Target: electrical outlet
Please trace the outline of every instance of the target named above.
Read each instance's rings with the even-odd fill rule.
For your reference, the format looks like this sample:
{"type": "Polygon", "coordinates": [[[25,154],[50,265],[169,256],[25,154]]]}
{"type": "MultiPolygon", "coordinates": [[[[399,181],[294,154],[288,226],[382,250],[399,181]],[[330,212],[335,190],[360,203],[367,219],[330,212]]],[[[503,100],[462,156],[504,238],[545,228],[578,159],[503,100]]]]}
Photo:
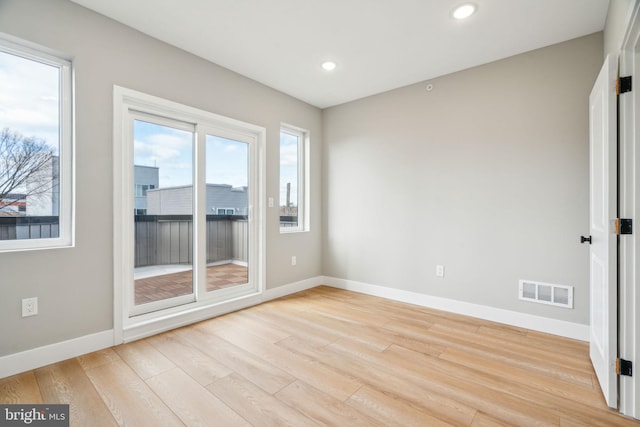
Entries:
{"type": "Polygon", "coordinates": [[[436,265],[436,277],[444,278],[444,265],[436,265]]]}
{"type": "Polygon", "coordinates": [[[36,297],[30,298],[22,299],[22,317],[26,317],[33,316],[38,314],[38,298],[36,297]]]}
{"type": "Polygon", "coordinates": [[[297,260],[296,256],[292,256],[291,260],[291,264],[292,266],[296,266],[297,264],[297,260]]]}
{"type": "Polygon", "coordinates": [[[268,207],[270,208],[274,207],[274,199],[273,197],[269,197],[268,200],[268,207]]]}

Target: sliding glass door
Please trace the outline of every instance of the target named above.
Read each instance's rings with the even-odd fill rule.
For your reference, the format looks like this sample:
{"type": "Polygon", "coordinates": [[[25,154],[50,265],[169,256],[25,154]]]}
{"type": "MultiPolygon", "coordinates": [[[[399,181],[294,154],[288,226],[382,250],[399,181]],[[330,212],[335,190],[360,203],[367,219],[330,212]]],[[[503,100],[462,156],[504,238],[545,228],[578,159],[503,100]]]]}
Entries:
{"type": "Polygon", "coordinates": [[[133,238],[132,263],[133,276],[129,290],[129,317],[144,315],[174,307],[207,301],[220,302],[258,290],[254,275],[256,222],[251,208],[257,197],[254,190],[257,180],[255,160],[256,152],[255,136],[215,126],[190,123],[144,112],[131,112],[129,125],[133,155],[130,167],[133,180],[132,200],[133,238]]]}
{"type": "Polygon", "coordinates": [[[193,215],[193,195],[195,126],[161,117],[138,114],[132,116],[133,166],[134,185],[133,198],[134,243],[133,260],[134,266],[132,315],[144,313],[195,301],[193,273],[193,242],[194,238],[193,215]]]}

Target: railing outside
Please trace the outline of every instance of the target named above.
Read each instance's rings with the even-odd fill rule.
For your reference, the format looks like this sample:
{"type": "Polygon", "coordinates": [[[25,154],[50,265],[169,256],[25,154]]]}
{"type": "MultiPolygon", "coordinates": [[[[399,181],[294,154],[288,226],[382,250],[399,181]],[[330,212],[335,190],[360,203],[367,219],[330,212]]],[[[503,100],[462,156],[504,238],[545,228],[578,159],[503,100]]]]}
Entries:
{"type": "Polygon", "coordinates": [[[296,216],[290,216],[280,215],[280,228],[297,227],[298,225],[298,217],[296,216]]]}
{"type": "MultiPolygon", "coordinates": [[[[192,235],[192,215],[138,215],[134,217],[135,231],[135,267],[177,264],[192,264],[192,250],[193,246],[192,235]]],[[[207,249],[207,263],[230,260],[248,262],[248,224],[246,215],[207,215],[206,223],[207,249]]],[[[34,239],[39,238],[54,238],[59,236],[59,217],[0,217],[0,240],[34,239]]]]}
{"type": "Polygon", "coordinates": [[[59,237],[59,217],[55,216],[25,216],[23,217],[0,217],[0,240],[16,240],[46,238],[55,238],[59,237]]]}
{"type": "MultiPolygon", "coordinates": [[[[135,231],[135,267],[155,265],[184,264],[192,264],[193,258],[192,248],[193,224],[191,215],[138,215],[134,217],[135,231]]],[[[246,216],[236,215],[207,215],[206,225],[207,253],[207,263],[230,260],[248,262],[248,224],[246,216]]]]}

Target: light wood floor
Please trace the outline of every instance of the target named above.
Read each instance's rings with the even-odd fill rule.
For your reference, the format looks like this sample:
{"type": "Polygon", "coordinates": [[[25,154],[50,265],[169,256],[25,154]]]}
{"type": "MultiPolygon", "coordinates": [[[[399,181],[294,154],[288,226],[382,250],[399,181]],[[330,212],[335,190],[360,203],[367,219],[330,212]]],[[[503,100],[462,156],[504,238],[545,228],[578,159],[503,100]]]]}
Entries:
{"type": "Polygon", "coordinates": [[[321,425],[344,426],[498,426],[502,425],[623,426],[640,425],[606,408],[589,361],[587,344],[548,335],[326,287],[321,287],[126,345],[115,347],[0,380],[0,403],[70,403],[72,426],[136,426],[306,426],[321,425]]]}

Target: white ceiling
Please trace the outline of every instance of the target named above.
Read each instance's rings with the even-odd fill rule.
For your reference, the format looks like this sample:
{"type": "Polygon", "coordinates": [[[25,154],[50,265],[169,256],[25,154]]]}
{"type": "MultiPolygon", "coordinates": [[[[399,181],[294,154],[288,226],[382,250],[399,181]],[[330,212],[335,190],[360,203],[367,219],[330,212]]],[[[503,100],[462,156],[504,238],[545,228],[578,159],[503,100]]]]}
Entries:
{"type": "Polygon", "coordinates": [[[462,22],[450,18],[451,10],[463,0],[108,0],[71,0],[149,35],[321,108],[328,107],[457,71],[603,30],[609,0],[470,0],[479,7],[473,16],[462,22]],[[327,59],[337,62],[337,68],[329,74],[319,66],[327,59]]]}

